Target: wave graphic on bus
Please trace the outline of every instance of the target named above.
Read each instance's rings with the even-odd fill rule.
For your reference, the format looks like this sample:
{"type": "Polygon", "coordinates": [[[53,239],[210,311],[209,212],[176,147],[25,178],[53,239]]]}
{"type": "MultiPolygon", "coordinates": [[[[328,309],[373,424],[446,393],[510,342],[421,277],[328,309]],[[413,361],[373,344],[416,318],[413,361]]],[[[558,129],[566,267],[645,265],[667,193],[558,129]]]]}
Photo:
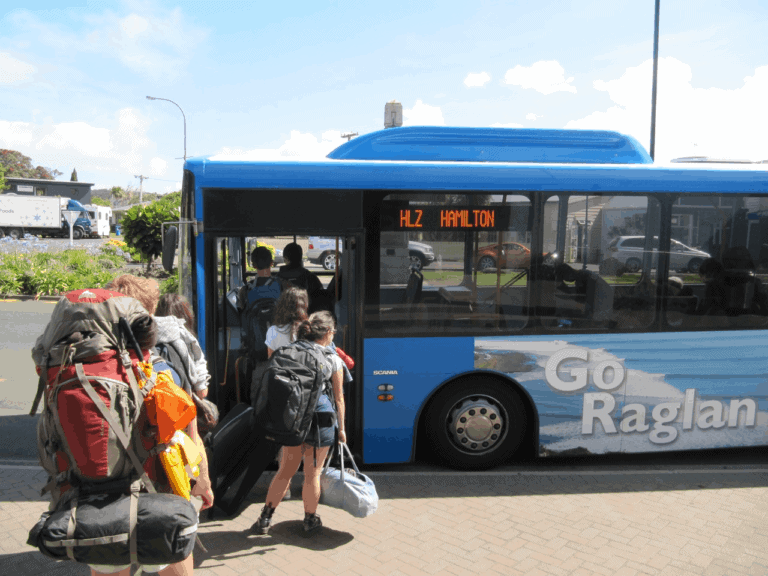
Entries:
{"type": "Polygon", "coordinates": [[[638,334],[610,340],[598,336],[574,335],[567,340],[484,338],[475,339],[475,368],[497,370],[512,378],[527,390],[539,411],[541,454],[577,453],[642,452],[756,445],[766,444],[768,427],[768,376],[759,350],[766,342],[755,342],[755,333],[731,333],[732,339],[727,345],[713,333],[708,352],[706,333],[661,338],[638,334]],[[718,349],[714,363],[711,352],[718,349]]]}

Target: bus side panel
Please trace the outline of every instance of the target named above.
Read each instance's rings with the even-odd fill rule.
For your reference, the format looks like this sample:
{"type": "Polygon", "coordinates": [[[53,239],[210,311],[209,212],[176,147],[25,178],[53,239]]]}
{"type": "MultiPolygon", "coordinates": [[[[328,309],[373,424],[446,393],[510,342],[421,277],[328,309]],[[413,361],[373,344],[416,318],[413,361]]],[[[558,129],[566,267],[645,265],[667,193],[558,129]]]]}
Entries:
{"type": "Polygon", "coordinates": [[[768,333],[761,331],[728,331],[598,335],[570,335],[526,337],[476,338],[476,368],[498,370],[515,378],[531,394],[540,416],[540,454],[585,453],[599,454],[619,450],[632,453],[768,445],[768,333]]]}
{"type": "Polygon", "coordinates": [[[406,462],[411,459],[416,419],[420,409],[433,390],[455,374],[467,372],[473,368],[474,337],[454,338],[404,338],[366,339],[364,344],[363,425],[363,455],[366,463],[391,463],[406,462]],[[377,399],[381,394],[391,394],[394,399],[385,402],[377,399]],[[386,385],[393,385],[390,391],[378,389],[386,385]]]}

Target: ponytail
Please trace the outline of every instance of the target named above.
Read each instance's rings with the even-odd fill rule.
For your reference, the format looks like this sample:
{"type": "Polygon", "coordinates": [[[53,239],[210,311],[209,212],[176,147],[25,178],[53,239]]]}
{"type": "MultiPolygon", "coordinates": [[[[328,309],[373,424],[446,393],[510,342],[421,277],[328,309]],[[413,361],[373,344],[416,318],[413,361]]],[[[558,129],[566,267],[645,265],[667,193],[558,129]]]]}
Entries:
{"type": "Polygon", "coordinates": [[[321,339],[330,331],[334,330],[335,326],[335,322],[332,315],[327,311],[320,311],[314,313],[306,320],[300,323],[297,329],[297,338],[314,342],[321,339]]]}

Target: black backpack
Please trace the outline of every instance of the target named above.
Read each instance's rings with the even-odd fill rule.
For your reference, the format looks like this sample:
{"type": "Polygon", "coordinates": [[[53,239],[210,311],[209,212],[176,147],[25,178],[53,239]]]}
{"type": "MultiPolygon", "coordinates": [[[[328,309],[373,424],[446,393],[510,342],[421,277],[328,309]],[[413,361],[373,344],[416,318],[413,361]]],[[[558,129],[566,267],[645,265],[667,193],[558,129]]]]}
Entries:
{"type": "Polygon", "coordinates": [[[262,431],[264,438],[278,444],[288,446],[298,446],[303,443],[312,424],[319,397],[326,387],[326,379],[323,369],[329,361],[323,354],[315,349],[313,345],[305,341],[299,341],[275,351],[259,381],[253,383],[252,403],[254,408],[254,424],[262,431]]]}
{"type": "Polygon", "coordinates": [[[267,346],[265,342],[268,329],[272,326],[272,322],[276,306],[276,298],[260,298],[247,305],[244,315],[244,321],[242,325],[242,331],[243,346],[246,352],[247,357],[253,362],[259,362],[267,359],[267,346]]]}

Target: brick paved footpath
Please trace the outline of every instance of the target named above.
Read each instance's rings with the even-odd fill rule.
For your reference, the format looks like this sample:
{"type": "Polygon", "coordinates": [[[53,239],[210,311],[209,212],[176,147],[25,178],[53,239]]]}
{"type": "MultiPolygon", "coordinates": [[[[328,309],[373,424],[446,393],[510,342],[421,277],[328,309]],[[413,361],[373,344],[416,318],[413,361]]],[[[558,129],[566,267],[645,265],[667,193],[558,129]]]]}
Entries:
{"type": "MultiPolygon", "coordinates": [[[[303,507],[300,500],[285,501],[276,512],[274,527],[269,536],[253,536],[248,530],[257,517],[266,492],[260,482],[243,513],[234,518],[203,519],[199,533],[209,553],[195,552],[195,574],[225,576],[241,574],[268,575],[316,574],[325,576],[449,574],[630,576],[637,574],[688,575],[768,575],[768,472],[764,469],[740,470],[699,470],[663,470],[490,473],[467,476],[453,473],[373,473],[381,499],[379,511],[368,519],[355,519],[341,511],[320,506],[324,529],[312,538],[302,536],[303,507]]],[[[0,575],[86,575],[87,568],[67,562],[53,562],[25,544],[28,531],[48,504],[37,496],[45,478],[40,468],[0,466],[0,575]]]]}

